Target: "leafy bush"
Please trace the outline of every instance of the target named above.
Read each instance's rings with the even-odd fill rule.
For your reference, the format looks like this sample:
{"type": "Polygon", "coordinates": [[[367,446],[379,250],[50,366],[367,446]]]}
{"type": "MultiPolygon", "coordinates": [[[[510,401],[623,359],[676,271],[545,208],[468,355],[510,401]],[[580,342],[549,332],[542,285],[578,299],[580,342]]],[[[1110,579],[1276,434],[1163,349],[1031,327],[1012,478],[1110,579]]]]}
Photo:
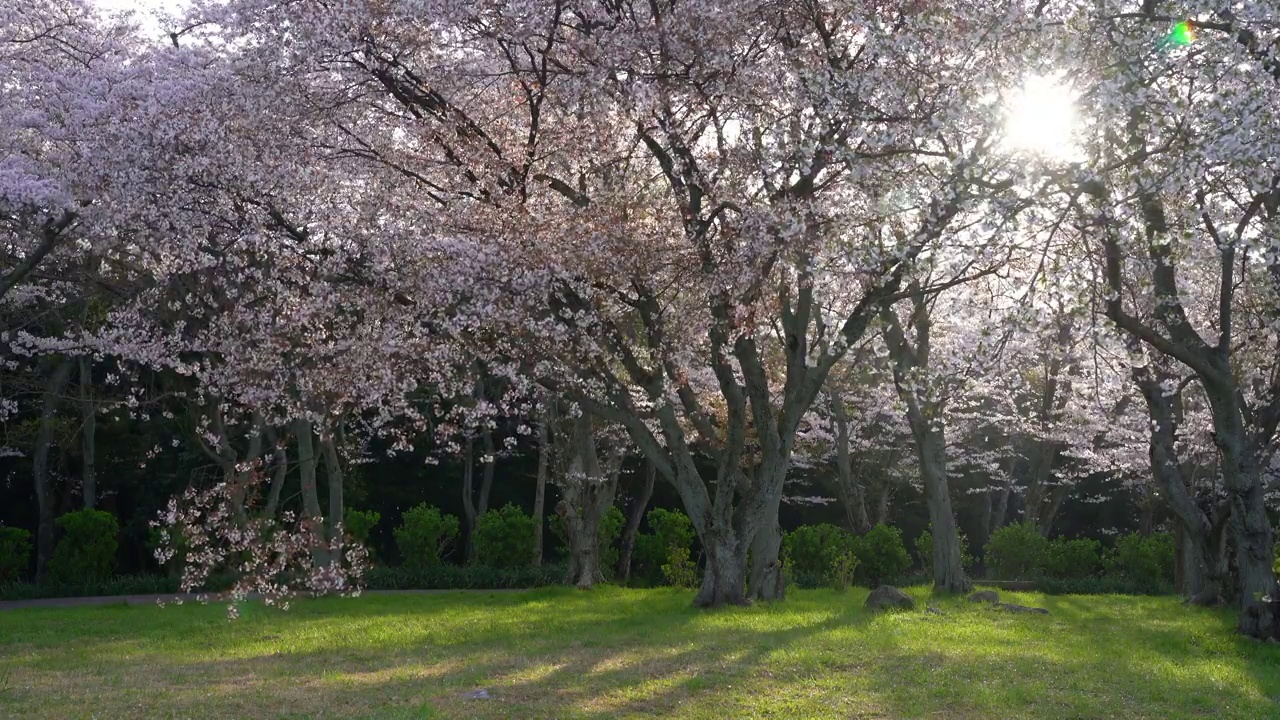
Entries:
{"type": "Polygon", "coordinates": [[[865,535],[857,539],[853,549],[858,559],[857,574],[865,584],[871,587],[893,582],[902,576],[911,566],[911,560],[902,539],[901,532],[898,528],[885,525],[877,525],[865,535]]]}
{"type": "Polygon", "coordinates": [[[833,563],[831,578],[831,584],[834,589],[841,592],[846,591],[853,582],[859,561],[853,550],[849,549],[839,555],[833,563]]]}
{"type": "Polygon", "coordinates": [[[24,529],[4,526],[0,526],[0,583],[16,582],[29,568],[32,549],[30,532],[24,529]]]}
{"type": "MultiPolygon", "coordinates": [[[[926,576],[932,577],[933,567],[933,553],[931,529],[927,527],[916,539],[914,545],[920,563],[920,567],[926,576]]],[[[969,546],[967,538],[963,532],[958,532],[962,567],[967,569],[972,566],[973,559],[968,550],[969,546]]]]}
{"type": "Polygon", "coordinates": [[[113,515],[105,511],[85,509],[68,513],[56,519],[55,523],[64,533],[58,542],[49,563],[49,575],[52,582],[68,584],[103,581],[111,576],[115,566],[118,544],[119,523],[113,515]]]}
{"type": "Polygon", "coordinates": [[[1057,579],[1082,579],[1094,577],[1097,573],[1101,564],[1101,545],[1097,540],[1079,538],[1070,540],[1061,538],[1050,541],[1046,544],[1042,558],[1041,569],[1044,576],[1057,579]]]}
{"type": "Polygon", "coordinates": [[[989,572],[995,579],[1006,580],[1029,579],[1040,573],[1048,541],[1041,534],[1034,523],[1011,523],[993,532],[986,546],[985,564],[989,572]]]}
{"type": "Polygon", "coordinates": [[[661,572],[666,583],[675,587],[689,589],[696,588],[698,583],[697,570],[696,565],[691,558],[690,549],[683,547],[673,546],[670,550],[667,563],[661,566],[661,572]]]}
{"type": "Polygon", "coordinates": [[[1113,553],[1108,557],[1107,564],[1109,573],[1140,583],[1173,582],[1175,567],[1175,547],[1172,535],[1168,533],[1157,533],[1146,536],[1136,533],[1131,533],[1118,539],[1113,553]]]}
{"type": "Polygon", "coordinates": [[[345,510],[343,524],[345,532],[355,540],[363,545],[367,545],[370,534],[380,521],[381,517],[377,511],[362,511],[349,508],[345,510]]]}
{"type": "Polygon", "coordinates": [[[526,565],[521,567],[501,568],[478,566],[461,566],[442,564],[437,566],[411,568],[405,567],[398,568],[382,567],[373,568],[365,574],[366,587],[371,590],[448,589],[506,589],[529,588],[562,585],[567,574],[567,567],[562,564],[550,564],[537,567],[526,565]]]}
{"type": "Polygon", "coordinates": [[[790,532],[783,534],[782,549],[785,559],[784,563],[795,576],[812,577],[824,584],[833,580],[833,574],[837,560],[853,549],[855,538],[850,534],[837,526],[829,524],[803,525],[790,532]]]}
{"type": "Polygon", "coordinates": [[[418,569],[437,566],[442,563],[442,558],[450,544],[457,538],[460,528],[458,518],[452,515],[442,514],[439,509],[423,503],[404,513],[401,524],[394,532],[395,541],[405,565],[410,568],[418,569]]]}
{"type": "Polygon", "coordinates": [[[615,506],[610,506],[602,518],[599,533],[600,559],[601,567],[606,577],[611,577],[618,564],[620,553],[618,543],[626,520],[621,510],[615,506]]]}
{"type": "Polygon", "coordinates": [[[633,551],[634,575],[650,582],[657,582],[661,580],[661,566],[669,561],[671,547],[686,548],[691,556],[695,533],[691,521],[683,512],[654,508],[645,515],[649,531],[638,536],[633,551]]]}
{"type": "Polygon", "coordinates": [[[527,566],[534,555],[536,522],[517,505],[509,503],[500,509],[487,511],[478,521],[473,540],[475,547],[477,565],[499,568],[527,566]]]}

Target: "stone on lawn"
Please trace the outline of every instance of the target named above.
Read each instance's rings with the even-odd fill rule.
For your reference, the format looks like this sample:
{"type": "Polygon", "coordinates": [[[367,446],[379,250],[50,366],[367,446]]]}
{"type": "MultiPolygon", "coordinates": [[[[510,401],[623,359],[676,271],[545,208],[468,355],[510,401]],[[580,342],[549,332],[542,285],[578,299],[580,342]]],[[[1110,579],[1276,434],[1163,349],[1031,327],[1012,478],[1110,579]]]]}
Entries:
{"type": "Polygon", "coordinates": [[[984,591],[973,592],[967,599],[971,602],[999,603],[999,596],[997,591],[991,590],[982,590],[984,591]]]}
{"type": "Polygon", "coordinates": [[[888,609],[900,609],[909,610],[914,609],[914,600],[902,590],[892,586],[882,585],[871,592],[864,604],[864,609],[875,612],[888,609]]]}

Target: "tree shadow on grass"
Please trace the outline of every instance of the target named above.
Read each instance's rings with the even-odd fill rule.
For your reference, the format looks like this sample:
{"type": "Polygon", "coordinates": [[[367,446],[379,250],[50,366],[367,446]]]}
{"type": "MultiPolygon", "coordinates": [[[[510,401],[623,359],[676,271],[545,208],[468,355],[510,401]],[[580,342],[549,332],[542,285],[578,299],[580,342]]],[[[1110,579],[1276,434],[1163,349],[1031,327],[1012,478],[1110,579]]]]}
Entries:
{"type": "Polygon", "coordinates": [[[307,603],[288,616],[254,612],[235,625],[222,620],[221,633],[174,635],[181,623],[134,627],[134,637],[121,636],[121,627],[85,632],[73,661],[37,653],[30,668],[43,668],[57,680],[80,682],[77,694],[50,708],[50,716],[72,715],[77,703],[112,697],[150,717],[168,713],[206,717],[462,717],[469,718],[678,716],[716,718],[769,715],[781,717],[1275,717],[1280,671],[1254,648],[1241,648],[1224,631],[1220,617],[1164,612],[1147,624],[1126,623],[1145,611],[1082,598],[1044,599],[1053,616],[1015,616],[955,599],[931,599],[945,614],[907,613],[873,617],[859,609],[865,590],[838,597],[828,593],[803,594],[782,604],[707,613],[689,608],[687,594],[606,590],[593,594],[552,591],[514,597],[307,603]],[[482,688],[490,697],[468,700],[466,693],[482,688]],[[170,652],[191,645],[208,644],[197,652],[170,652]],[[153,659],[137,647],[157,644],[153,659]]]}

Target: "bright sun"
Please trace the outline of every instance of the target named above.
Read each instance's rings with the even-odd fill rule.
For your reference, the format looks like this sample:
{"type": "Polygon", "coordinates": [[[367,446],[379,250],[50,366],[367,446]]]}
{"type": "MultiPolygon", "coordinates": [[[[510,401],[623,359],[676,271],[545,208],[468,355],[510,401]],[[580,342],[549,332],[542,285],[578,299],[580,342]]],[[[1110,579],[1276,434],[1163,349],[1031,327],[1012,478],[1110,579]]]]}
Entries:
{"type": "Polygon", "coordinates": [[[1012,151],[1032,154],[1048,160],[1067,161],[1079,157],[1080,149],[1076,136],[1078,124],[1074,93],[1064,81],[1064,74],[1043,76],[1032,76],[1025,79],[1022,86],[1011,93],[1006,101],[1005,146],[1012,151]]]}

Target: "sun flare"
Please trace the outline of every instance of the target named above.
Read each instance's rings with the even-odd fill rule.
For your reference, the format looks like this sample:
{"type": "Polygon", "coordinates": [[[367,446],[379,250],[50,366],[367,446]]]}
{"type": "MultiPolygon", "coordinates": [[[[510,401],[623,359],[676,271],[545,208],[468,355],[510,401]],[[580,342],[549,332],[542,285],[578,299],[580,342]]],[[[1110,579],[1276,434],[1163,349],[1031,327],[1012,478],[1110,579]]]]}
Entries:
{"type": "Polygon", "coordinates": [[[1067,161],[1076,158],[1081,152],[1076,136],[1079,121],[1076,108],[1075,95],[1062,74],[1027,77],[1019,88],[1010,93],[1006,101],[1005,144],[1009,150],[1034,155],[1048,160],[1067,161]]]}

